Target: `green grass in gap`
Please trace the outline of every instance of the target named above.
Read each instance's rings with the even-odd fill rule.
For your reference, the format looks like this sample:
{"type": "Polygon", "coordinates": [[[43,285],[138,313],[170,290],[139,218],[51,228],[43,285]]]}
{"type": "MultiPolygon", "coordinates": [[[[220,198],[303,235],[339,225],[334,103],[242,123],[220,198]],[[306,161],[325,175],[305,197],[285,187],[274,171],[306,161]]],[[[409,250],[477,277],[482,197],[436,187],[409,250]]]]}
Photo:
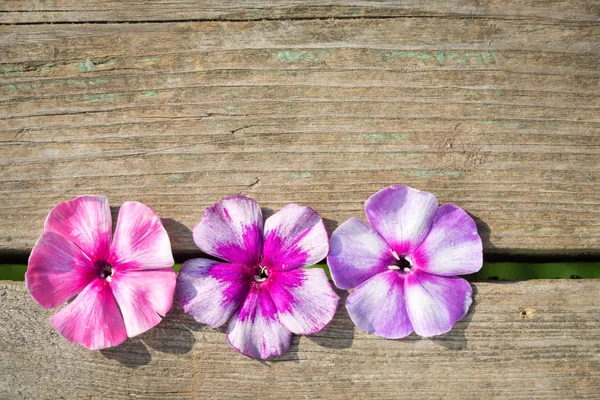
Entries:
{"type": "Polygon", "coordinates": [[[16,264],[0,264],[0,280],[23,281],[24,277],[27,267],[26,265],[16,264]]]}
{"type": "MultiPolygon", "coordinates": [[[[497,280],[518,280],[539,279],[600,278],[600,262],[541,263],[496,262],[498,263],[485,263],[482,269],[477,273],[466,276],[464,277],[470,281],[497,280]]],[[[0,280],[4,280],[23,281],[27,266],[19,264],[0,264],[0,280]]],[[[318,264],[312,267],[317,267],[324,268],[329,277],[330,276],[328,268],[326,264],[318,264]]],[[[177,272],[182,264],[175,264],[174,268],[177,272]]]]}
{"type": "Polygon", "coordinates": [[[477,273],[465,276],[468,281],[496,280],[518,280],[541,279],[555,279],[600,278],[600,262],[574,262],[552,263],[538,263],[497,262],[495,263],[485,263],[482,269],[477,273]]]}

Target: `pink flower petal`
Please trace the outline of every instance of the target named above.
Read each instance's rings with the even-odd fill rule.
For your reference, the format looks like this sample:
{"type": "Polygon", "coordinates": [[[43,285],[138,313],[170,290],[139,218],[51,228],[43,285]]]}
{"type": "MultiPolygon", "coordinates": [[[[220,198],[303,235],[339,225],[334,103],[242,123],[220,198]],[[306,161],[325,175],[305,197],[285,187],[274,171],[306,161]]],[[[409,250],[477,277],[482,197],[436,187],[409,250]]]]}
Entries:
{"type": "Polygon", "coordinates": [[[327,233],[323,221],[319,214],[309,207],[301,206],[294,204],[289,204],[265,220],[265,236],[262,265],[273,270],[289,270],[312,265],[324,259],[327,255],[329,249],[327,233]]]}
{"type": "Polygon", "coordinates": [[[198,322],[206,324],[214,328],[221,326],[239,309],[249,291],[254,274],[248,270],[236,265],[205,259],[193,259],[185,262],[182,266],[177,277],[177,285],[176,290],[178,300],[185,312],[191,314],[198,322]]]}
{"type": "Polygon", "coordinates": [[[172,305],[176,279],[175,271],[170,268],[161,270],[127,270],[117,272],[112,276],[110,286],[123,316],[128,337],[134,337],[146,331],[160,323],[161,319],[170,309],[172,305]]]}
{"type": "Polygon", "coordinates": [[[160,269],[171,268],[174,263],[169,238],[158,215],[145,205],[138,202],[124,202],[120,209],[110,255],[109,262],[116,270],[133,269],[160,269]]]}
{"type": "Polygon", "coordinates": [[[412,333],[413,329],[407,313],[405,301],[404,278],[397,270],[390,270],[380,273],[367,280],[357,287],[348,297],[346,301],[346,307],[354,324],[363,330],[386,338],[395,339],[404,337],[412,333]]]}
{"type": "Polygon", "coordinates": [[[46,219],[44,229],[46,231],[55,232],[76,245],[94,262],[98,260],[106,260],[109,252],[112,230],[112,221],[110,209],[107,198],[103,196],[80,196],[72,200],[63,202],[54,207],[46,219]]]}
{"type": "Polygon", "coordinates": [[[276,308],[268,292],[263,290],[264,286],[259,284],[253,284],[247,297],[242,307],[231,319],[227,329],[227,338],[230,345],[239,352],[253,358],[264,359],[285,353],[289,347],[292,333],[279,320],[276,308]]]}
{"type": "Polygon", "coordinates": [[[333,318],[340,298],[333,290],[323,268],[313,268],[311,269],[299,269],[282,272],[274,272],[268,281],[270,295],[279,313],[279,317],[283,325],[296,334],[313,334],[323,329],[333,318]]]}
{"type": "Polygon", "coordinates": [[[410,257],[413,264],[423,270],[436,275],[451,276],[474,273],[480,270],[483,262],[482,241],[478,234],[476,225],[472,218],[462,209],[452,204],[447,204],[440,207],[435,216],[431,229],[424,240],[410,257]]]}
{"type": "Polygon", "coordinates": [[[421,336],[428,337],[442,334],[450,331],[454,323],[465,317],[472,302],[472,289],[469,283],[463,279],[454,277],[443,277],[416,270],[408,275],[405,281],[405,291],[407,310],[412,324],[416,333],[421,336]]]}
{"type": "Polygon", "coordinates": [[[232,196],[223,199],[219,202],[207,208],[201,221],[194,227],[193,235],[196,245],[207,254],[220,258],[234,264],[249,265],[258,265],[262,248],[263,219],[261,210],[257,202],[245,196],[232,196]]]}
{"type": "Polygon", "coordinates": [[[28,264],[28,268],[25,276],[27,287],[32,297],[45,308],[53,308],[63,303],[81,291],[99,275],[88,257],[80,248],[56,232],[44,232],[38,240],[31,253],[28,264]]]}
{"type": "Polygon", "coordinates": [[[389,265],[395,265],[396,261],[388,244],[373,228],[358,218],[351,218],[339,226],[332,234],[330,242],[330,250],[327,261],[334,282],[339,289],[350,289],[356,287],[367,279],[381,272],[387,271],[389,265]]]}
{"type": "Polygon", "coordinates": [[[367,200],[365,207],[367,217],[371,225],[388,243],[399,256],[410,254],[422,242],[430,227],[438,207],[437,199],[430,193],[403,186],[391,186],[378,191],[367,200]]]}
{"type": "Polygon", "coordinates": [[[123,318],[116,303],[108,282],[103,279],[97,279],[86,287],[74,301],[57,312],[51,319],[51,323],[58,332],[70,341],[82,344],[92,350],[102,349],[118,345],[127,339],[127,334],[123,318]]]}

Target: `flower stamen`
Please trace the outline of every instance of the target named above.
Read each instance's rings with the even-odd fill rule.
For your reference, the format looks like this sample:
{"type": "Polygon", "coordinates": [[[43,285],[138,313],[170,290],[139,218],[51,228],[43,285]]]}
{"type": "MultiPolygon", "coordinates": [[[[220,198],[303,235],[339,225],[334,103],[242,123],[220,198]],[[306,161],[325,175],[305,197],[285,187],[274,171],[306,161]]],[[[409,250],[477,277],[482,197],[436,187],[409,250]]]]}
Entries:
{"type": "Polygon", "coordinates": [[[105,261],[99,261],[95,263],[95,265],[100,271],[99,270],[99,275],[101,279],[105,279],[109,282],[110,282],[112,281],[112,277],[114,273],[114,269],[111,264],[105,261]]]}
{"type": "Polygon", "coordinates": [[[257,274],[257,275],[254,276],[254,280],[257,282],[264,282],[268,277],[268,272],[265,266],[260,266],[260,268],[257,274]]]}
{"type": "Polygon", "coordinates": [[[397,260],[397,262],[393,264],[388,266],[389,271],[390,270],[396,270],[406,272],[410,272],[412,266],[410,261],[405,257],[399,257],[393,250],[392,252],[394,256],[397,260]]]}

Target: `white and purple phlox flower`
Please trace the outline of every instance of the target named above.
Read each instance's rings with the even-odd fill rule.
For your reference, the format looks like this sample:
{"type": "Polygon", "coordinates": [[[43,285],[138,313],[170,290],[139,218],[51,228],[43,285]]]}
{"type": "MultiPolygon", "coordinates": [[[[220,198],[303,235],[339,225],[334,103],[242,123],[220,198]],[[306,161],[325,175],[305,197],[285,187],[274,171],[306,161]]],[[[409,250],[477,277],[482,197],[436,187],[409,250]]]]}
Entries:
{"type": "Polygon", "coordinates": [[[55,329],[68,340],[81,344],[93,350],[116,346],[130,337],[138,335],[157,325],[172,306],[176,280],[169,237],[158,216],[148,207],[138,202],[124,202],[120,209],[114,236],[111,244],[112,220],[108,200],[103,196],[79,196],[73,200],[60,203],[49,214],[45,222],[44,231],[36,243],[29,258],[26,280],[27,287],[33,298],[45,308],[57,307],[76,295],[74,300],[52,316],[51,322],[55,329]]]}
{"type": "Polygon", "coordinates": [[[421,336],[428,337],[449,332],[455,322],[465,317],[472,302],[472,289],[469,283],[455,275],[475,273],[482,267],[482,244],[474,221],[463,209],[449,203],[438,208],[437,198],[430,193],[403,186],[392,186],[381,190],[369,198],[364,206],[370,226],[358,218],[352,218],[340,225],[333,233],[331,239],[331,250],[327,259],[335,285],[342,289],[355,289],[347,298],[346,307],[353,322],[361,329],[383,337],[392,339],[405,337],[414,331],[421,336]]]}
{"type": "Polygon", "coordinates": [[[289,348],[292,334],[313,334],[324,328],[334,316],[339,299],[333,290],[323,268],[300,269],[314,264],[326,257],[329,247],[327,234],[321,216],[310,208],[291,203],[264,221],[258,202],[243,196],[233,196],[224,199],[206,209],[202,220],[194,227],[193,236],[196,244],[202,251],[227,262],[199,258],[186,261],[182,266],[177,279],[177,297],[184,310],[200,322],[215,328],[229,322],[227,330],[228,343],[236,350],[250,357],[263,359],[282,354],[289,348]]]}

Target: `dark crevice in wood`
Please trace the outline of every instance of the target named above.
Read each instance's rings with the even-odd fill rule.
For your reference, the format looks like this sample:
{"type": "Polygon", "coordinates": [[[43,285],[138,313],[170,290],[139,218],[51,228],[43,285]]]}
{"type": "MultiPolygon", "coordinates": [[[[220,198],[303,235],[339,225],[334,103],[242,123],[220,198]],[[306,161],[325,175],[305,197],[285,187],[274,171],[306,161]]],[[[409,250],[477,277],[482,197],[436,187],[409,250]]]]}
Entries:
{"type": "Polygon", "coordinates": [[[579,253],[575,250],[567,250],[571,253],[569,254],[546,252],[538,254],[534,252],[527,253],[526,251],[520,250],[518,252],[498,251],[495,248],[493,252],[484,252],[484,262],[513,262],[537,264],[539,263],[584,262],[596,262],[600,261],[600,249],[596,250],[586,250],[579,253]]]}
{"type": "MultiPolygon", "coordinates": [[[[541,25],[568,26],[566,25],[577,26],[581,25],[590,26],[594,26],[599,24],[593,21],[570,21],[557,20],[556,22],[542,23],[546,19],[536,18],[508,17],[492,16],[465,15],[423,14],[421,15],[389,15],[367,16],[348,16],[316,17],[298,16],[247,18],[202,18],[180,19],[159,19],[137,20],[108,20],[86,21],[26,22],[1,22],[0,26],[21,25],[80,25],[103,24],[145,24],[154,23],[158,24],[163,23],[191,23],[240,22],[245,23],[250,22],[273,21],[324,21],[347,20],[373,20],[396,19],[430,19],[432,18],[446,20],[472,20],[509,21],[528,21],[541,25]]],[[[22,11],[0,11],[0,14],[5,13],[25,13],[22,11]]]]}

